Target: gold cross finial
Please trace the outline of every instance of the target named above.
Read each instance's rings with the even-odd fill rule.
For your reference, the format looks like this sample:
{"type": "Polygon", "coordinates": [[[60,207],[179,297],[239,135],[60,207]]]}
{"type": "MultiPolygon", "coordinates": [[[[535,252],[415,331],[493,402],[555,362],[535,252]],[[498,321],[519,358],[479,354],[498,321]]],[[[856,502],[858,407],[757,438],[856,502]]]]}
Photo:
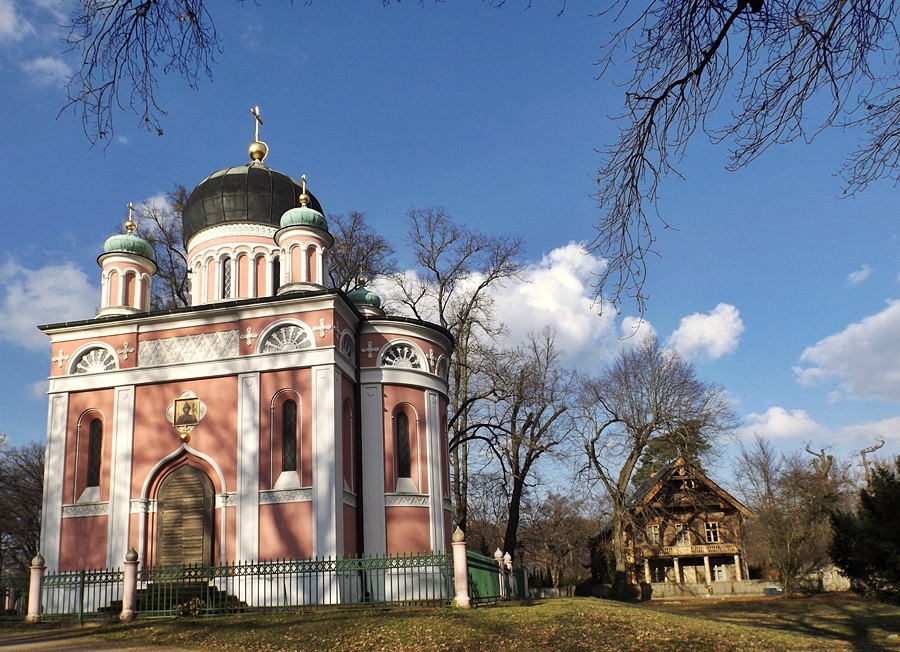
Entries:
{"type": "Polygon", "coordinates": [[[259,142],[259,126],[263,124],[259,111],[259,107],[257,105],[249,111],[254,115],[255,121],[255,140],[259,142]]]}
{"type": "Polygon", "coordinates": [[[299,201],[302,206],[306,206],[309,201],[309,197],[306,192],[306,178],[305,174],[301,174],[302,187],[302,191],[299,197],[299,201]]]}
{"type": "Polygon", "coordinates": [[[125,225],[126,230],[130,233],[133,233],[136,228],[136,224],[133,220],[133,203],[129,202],[127,205],[128,211],[128,216],[125,225]]]}

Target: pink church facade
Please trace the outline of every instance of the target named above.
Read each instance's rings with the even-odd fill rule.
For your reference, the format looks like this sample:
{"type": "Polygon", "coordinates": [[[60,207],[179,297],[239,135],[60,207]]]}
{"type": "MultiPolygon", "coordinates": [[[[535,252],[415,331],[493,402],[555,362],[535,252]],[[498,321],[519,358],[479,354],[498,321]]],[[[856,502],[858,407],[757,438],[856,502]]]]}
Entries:
{"type": "Polygon", "coordinates": [[[298,182],[265,166],[260,148],[251,146],[251,164],[216,172],[198,185],[185,206],[184,221],[192,301],[188,308],[149,312],[149,287],[156,269],[151,247],[132,232],[110,238],[101,257],[101,306],[96,318],[40,327],[51,339],[52,352],[41,551],[51,572],[119,566],[131,547],[144,567],[421,552],[446,552],[450,537],[449,464],[447,442],[447,369],[453,343],[449,333],[434,324],[385,314],[376,295],[362,287],[348,294],[327,287],[328,252],[333,243],[321,206],[298,182]]]}

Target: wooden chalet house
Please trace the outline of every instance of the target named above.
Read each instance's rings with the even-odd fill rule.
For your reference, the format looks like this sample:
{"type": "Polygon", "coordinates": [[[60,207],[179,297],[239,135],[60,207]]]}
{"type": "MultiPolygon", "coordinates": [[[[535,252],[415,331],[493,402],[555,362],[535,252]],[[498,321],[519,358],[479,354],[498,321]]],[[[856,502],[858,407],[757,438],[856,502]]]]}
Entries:
{"type": "Polygon", "coordinates": [[[744,561],[742,536],[745,521],[753,515],[750,510],[683,458],[679,458],[676,462],[654,476],[637,490],[631,499],[631,520],[626,530],[629,563],[628,574],[630,582],[657,584],[661,583],[700,584],[709,587],[718,582],[733,582],[747,579],[744,561]]]}

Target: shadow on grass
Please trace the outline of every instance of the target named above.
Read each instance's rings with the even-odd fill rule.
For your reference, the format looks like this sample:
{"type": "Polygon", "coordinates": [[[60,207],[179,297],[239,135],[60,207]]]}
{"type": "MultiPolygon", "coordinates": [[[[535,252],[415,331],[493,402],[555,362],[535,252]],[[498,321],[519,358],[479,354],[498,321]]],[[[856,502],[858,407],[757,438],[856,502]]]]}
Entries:
{"type": "Polygon", "coordinates": [[[888,639],[890,635],[900,635],[900,608],[882,604],[850,594],[831,594],[818,596],[797,598],[774,598],[707,600],[691,600],[650,603],[645,606],[651,609],[740,625],[801,634],[820,639],[846,642],[861,652],[876,652],[900,649],[900,638],[888,639]]]}

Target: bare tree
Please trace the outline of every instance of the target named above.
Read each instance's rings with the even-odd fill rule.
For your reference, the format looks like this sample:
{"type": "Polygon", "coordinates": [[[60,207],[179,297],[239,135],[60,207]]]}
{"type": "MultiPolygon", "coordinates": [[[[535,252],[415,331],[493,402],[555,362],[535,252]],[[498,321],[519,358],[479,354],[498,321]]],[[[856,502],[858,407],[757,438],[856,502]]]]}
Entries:
{"type": "Polygon", "coordinates": [[[576,582],[589,578],[591,573],[589,543],[597,528],[597,521],[585,515],[585,500],[583,495],[568,495],[550,492],[544,499],[532,502],[525,511],[521,535],[529,564],[548,571],[554,588],[559,588],[562,579],[576,582]]]}
{"type": "Polygon", "coordinates": [[[203,0],[78,0],[74,5],[67,42],[82,60],[67,87],[69,104],[81,118],[85,132],[92,145],[103,139],[111,139],[114,129],[114,114],[119,110],[130,110],[138,116],[142,127],[154,133],[163,134],[161,121],[166,112],[157,101],[158,73],[182,76],[191,88],[196,88],[202,77],[212,78],[211,65],[217,52],[221,51],[219,37],[203,0]]]}
{"type": "Polygon", "coordinates": [[[582,436],[588,476],[601,484],[610,498],[612,508],[611,527],[616,566],[614,595],[623,596],[626,582],[626,548],[625,533],[629,520],[628,499],[629,485],[636,466],[647,446],[656,439],[668,436],[684,423],[695,422],[707,441],[712,441],[737,426],[737,419],[721,387],[702,382],[697,377],[693,366],[674,351],[663,348],[653,336],[647,336],[632,347],[624,350],[599,377],[585,379],[582,386],[577,426],[582,436]]]}
{"type": "Polygon", "coordinates": [[[552,330],[546,327],[541,333],[531,335],[526,345],[503,355],[506,361],[493,367],[492,380],[494,408],[487,428],[491,434],[491,446],[501,464],[503,481],[507,497],[507,517],[502,550],[511,553],[516,549],[523,498],[532,482],[536,466],[543,458],[562,455],[571,431],[571,423],[567,417],[571,399],[571,373],[561,368],[552,330]]]}
{"type": "Polygon", "coordinates": [[[776,453],[772,444],[757,436],[750,448],[742,447],[735,471],[738,486],[746,502],[756,516],[747,526],[746,538],[748,562],[772,569],[780,580],[785,594],[791,595],[799,590],[800,580],[811,572],[819,570],[830,563],[828,548],[831,540],[830,513],[844,502],[849,494],[838,475],[822,468],[816,469],[797,453],[789,455],[776,453]]]}
{"type": "Polygon", "coordinates": [[[624,24],[609,41],[600,63],[603,73],[626,59],[634,69],[625,94],[625,109],[618,141],[605,150],[597,175],[596,201],[603,214],[590,249],[607,258],[609,265],[599,273],[597,293],[617,305],[625,294],[644,312],[647,256],[654,253],[654,222],[645,211],[656,204],[660,180],[676,167],[694,133],[701,131],[715,142],[728,141],[732,144],[729,169],[741,168],[772,145],[802,139],[809,141],[827,127],[857,127],[862,139],[857,150],[850,154],[843,171],[847,191],[861,190],[880,177],[898,178],[900,157],[900,95],[897,5],[893,2],[826,0],[799,3],[786,0],[737,0],[733,3],[672,0],[620,0],[605,12],[624,24]]]}
{"type": "Polygon", "coordinates": [[[183,229],[182,213],[189,194],[183,185],[176,185],[166,196],[166,203],[162,204],[146,201],[136,211],[138,234],[149,242],[153,248],[157,270],[151,285],[150,309],[157,310],[184,307],[190,305],[190,286],[188,278],[187,260],[183,229]]]}
{"type": "Polygon", "coordinates": [[[0,512],[3,516],[0,520],[0,572],[26,573],[31,561],[38,551],[40,537],[44,470],[44,446],[36,443],[31,443],[20,447],[0,451],[0,512]]]}
{"type": "Polygon", "coordinates": [[[386,238],[377,234],[368,222],[364,212],[352,211],[345,216],[329,214],[330,230],[334,238],[334,245],[329,251],[329,280],[332,287],[348,292],[357,288],[363,278],[367,282],[396,272],[396,262],[393,258],[394,248],[386,238]]]}
{"type": "Polygon", "coordinates": [[[466,528],[469,446],[482,422],[474,417],[478,407],[493,391],[486,379],[490,368],[492,343],[503,331],[503,326],[495,317],[491,292],[506,280],[519,277],[520,265],[517,259],[523,245],[519,238],[486,236],[456,224],[445,209],[439,207],[408,211],[409,227],[407,241],[413,252],[417,269],[412,273],[393,275],[394,300],[417,318],[435,322],[449,330],[455,340],[455,347],[450,363],[450,390],[448,424],[453,474],[451,480],[455,509],[455,525],[466,528]]]}

